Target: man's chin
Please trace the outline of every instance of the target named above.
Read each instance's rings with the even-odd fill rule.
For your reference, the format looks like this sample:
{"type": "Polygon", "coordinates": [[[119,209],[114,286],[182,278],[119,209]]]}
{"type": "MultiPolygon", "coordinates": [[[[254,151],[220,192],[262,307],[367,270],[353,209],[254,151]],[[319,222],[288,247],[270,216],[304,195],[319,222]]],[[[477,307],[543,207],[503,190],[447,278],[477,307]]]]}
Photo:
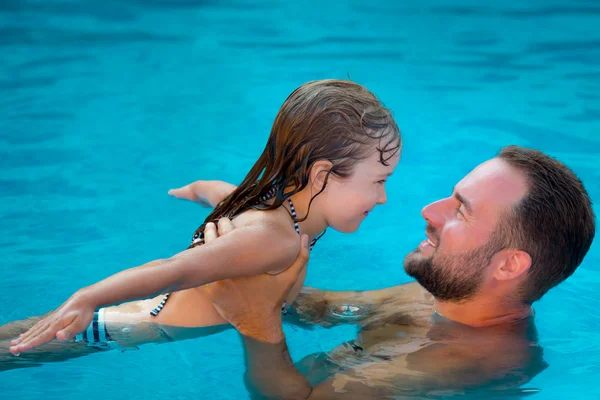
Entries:
{"type": "Polygon", "coordinates": [[[414,278],[419,275],[419,270],[423,269],[430,265],[428,261],[432,259],[433,255],[425,255],[417,248],[406,256],[404,260],[404,269],[406,273],[410,276],[414,278]]]}
{"type": "Polygon", "coordinates": [[[425,260],[433,258],[433,254],[428,254],[424,252],[421,248],[422,247],[419,247],[406,255],[405,260],[405,264],[407,261],[418,260],[425,260]]]}

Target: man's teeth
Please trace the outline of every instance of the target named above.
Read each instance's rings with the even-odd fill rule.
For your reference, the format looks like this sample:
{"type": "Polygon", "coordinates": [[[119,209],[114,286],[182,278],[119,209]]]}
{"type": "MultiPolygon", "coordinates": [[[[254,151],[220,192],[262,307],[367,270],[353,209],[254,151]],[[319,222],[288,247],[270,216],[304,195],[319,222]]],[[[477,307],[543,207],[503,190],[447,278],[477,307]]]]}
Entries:
{"type": "Polygon", "coordinates": [[[432,247],[436,247],[436,245],[429,239],[427,239],[427,243],[431,245],[432,247]]]}

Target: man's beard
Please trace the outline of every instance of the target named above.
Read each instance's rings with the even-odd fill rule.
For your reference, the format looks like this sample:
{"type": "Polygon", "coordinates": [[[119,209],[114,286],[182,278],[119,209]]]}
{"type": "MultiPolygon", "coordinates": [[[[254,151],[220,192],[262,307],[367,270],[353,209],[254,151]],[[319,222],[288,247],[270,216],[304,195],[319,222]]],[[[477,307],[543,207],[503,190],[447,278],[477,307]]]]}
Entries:
{"type": "Polygon", "coordinates": [[[418,249],[408,254],[404,261],[404,267],[407,274],[413,278],[438,300],[457,302],[462,302],[473,298],[478,292],[484,279],[484,272],[492,257],[501,247],[492,237],[485,245],[469,253],[462,253],[447,255],[434,253],[429,257],[423,256],[418,249]]]}

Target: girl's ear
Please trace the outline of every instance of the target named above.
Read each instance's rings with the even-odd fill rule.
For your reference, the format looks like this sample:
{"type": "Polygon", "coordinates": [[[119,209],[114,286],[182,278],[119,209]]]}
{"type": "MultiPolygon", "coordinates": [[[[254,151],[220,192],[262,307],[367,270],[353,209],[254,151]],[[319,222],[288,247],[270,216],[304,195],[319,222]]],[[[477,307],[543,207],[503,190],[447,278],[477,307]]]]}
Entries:
{"type": "Polygon", "coordinates": [[[315,162],[311,168],[310,175],[310,183],[317,192],[321,190],[325,184],[325,180],[327,176],[333,165],[330,161],[326,160],[320,160],[315,162]]]}

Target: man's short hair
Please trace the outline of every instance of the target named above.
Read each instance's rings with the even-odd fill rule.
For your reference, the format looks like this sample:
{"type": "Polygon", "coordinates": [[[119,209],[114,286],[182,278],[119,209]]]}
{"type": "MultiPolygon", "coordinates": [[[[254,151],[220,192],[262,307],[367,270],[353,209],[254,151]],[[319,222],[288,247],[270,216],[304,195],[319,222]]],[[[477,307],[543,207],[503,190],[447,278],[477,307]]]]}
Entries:
{"type": "Polygon", "coordinates": [[[538,300],[549,290],[571,276],[583,260],[591,245],[595,234],[595,218],[591,201],[580,179],[565,165],[539,151],[515,146],[506,146],[500,152],[497,157],[525,175],[528,186],[528,193],[513,208],[511,214],[500,229],[508,246],[527,251],[533,260],[526,279],[521,288],[520,294],[523,301],[530,304],[538,300]]]}

